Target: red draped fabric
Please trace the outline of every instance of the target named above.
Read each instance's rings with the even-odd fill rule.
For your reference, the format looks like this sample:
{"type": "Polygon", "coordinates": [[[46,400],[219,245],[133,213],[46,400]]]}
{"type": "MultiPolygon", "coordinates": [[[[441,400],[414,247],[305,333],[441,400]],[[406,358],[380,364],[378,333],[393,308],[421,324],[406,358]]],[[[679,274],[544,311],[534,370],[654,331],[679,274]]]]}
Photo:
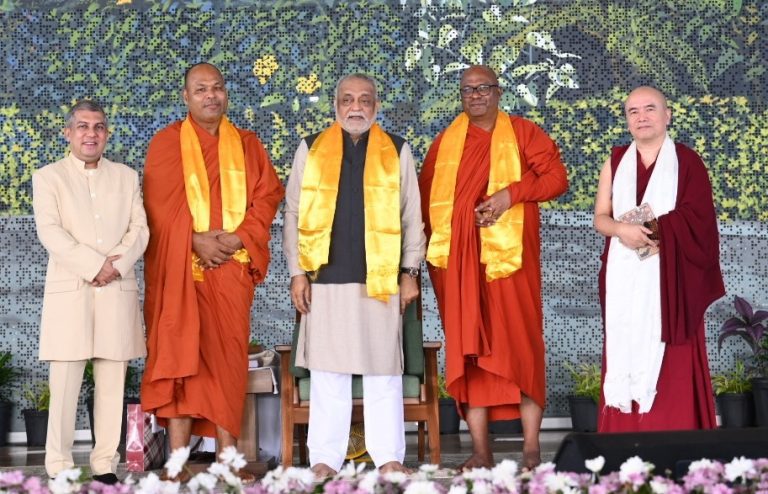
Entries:
{"type": "MultiPolygon", "coordinates": [[[[639,414],[635,403],[632,413],[626,414],[605,406],[601,396],[598,430],[602,432],[621,432],[663,430],[706,429],[716,427],[714,404],[706,350],[704,314],[710,304],[725,294],[719,263],[719,238],[710,182],[704,164],[696,153],[682,144],[676,144],[679,169],[677,200],[673,210],[659,218],[662,319],[662,340],[667,343],[657,386],[657,394],[650,412],[639,414]]],[[[652,174],[652,167],[646,171],[638,158],[638,204],[652,174]]],[[[606,239],[602,260],[603,264],[599,276],[601,305],[605,308],[605,273],[610,239],[606,239]]],[[[628,145],[613,149],[611,160],[613,175],[628,145]]],[[[605,369],[605,350],[603,350],[603,372],[605,369]]]]}
{"type": "MultiPolygon", "coordinates": [[[[509,277],[489,282],[485,278],[485,266],[480,264],[480,248],[479,229],[475,226],[474,207],[486,197],[490,165],[490,147],[492,134],[470,124],[457,177],[452,223],[451,245],[447,269],[429,268],[445,333],[446,347],[446,376],[448,391],[459,402],[474,407],[489,407],[489,421],[518,418],[522,392],[544,408],[545,402],[544,347],[541,296],[539,221],[538,202],[552,199],[567,189],[567,175],[556,144],[536,125],[514,115],[511,119],[520,151],[522,177],[520,182],[509,186],[512,202],[525,204],[523,242],[523,267],[509,277]]],[[[432,235],[429,220],[429,199],[438,147],[442,138],[440,134],[429,150],[419,180],[427,236],[432,235]]]]}
{"type": "MultiPolygon", "coordinates": [[[[150,143],[144,171],[144,198],[150,229],[150,241],[145,257],[145,313],[148,353],[141,394],[143,408],[157,415],[162,425],[168,417],[193,416],[193,435],[216,437],[216,425],[239,437],[247,376],[247,350],[249,335],[250,311],[255,285],[264,279],[269,261],[268,244],[271,224],[284,191],[265,150],[254,133],[239,130],[244,146],[248,200],[245,218],[236,231],[251,259],[249,266],[232,260],[213,270],[206,270],[204,282],[195,282],[192,277],[191,264],[192,218],[185,193],[180,144],[181,121],[159,131],[150,143]]],[[[222,228],[221,193],[217,138],[192,122],[200,142],[209,178],[211,206],[211,230],[222,228]]]]}

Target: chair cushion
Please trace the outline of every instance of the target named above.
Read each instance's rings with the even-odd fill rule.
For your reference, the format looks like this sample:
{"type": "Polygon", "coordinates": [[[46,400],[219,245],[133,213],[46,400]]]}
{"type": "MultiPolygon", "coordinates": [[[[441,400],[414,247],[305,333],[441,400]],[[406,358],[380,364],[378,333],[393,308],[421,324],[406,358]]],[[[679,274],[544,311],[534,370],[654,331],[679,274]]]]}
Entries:
{"type": "MultiPolygon", "coordinates": [[[[403,375],[403,398],[418,398],[420,395],[420,380],[418,376],[408,375],[403,375]]],[[[305,377],[298,380],[299,399],[306,402],[310,397],[310,377],[305,377]]],[[[352,381],[352,399],[361,399],[363,396],[363,385],[361,376],[355,375],[352,381]]]]}

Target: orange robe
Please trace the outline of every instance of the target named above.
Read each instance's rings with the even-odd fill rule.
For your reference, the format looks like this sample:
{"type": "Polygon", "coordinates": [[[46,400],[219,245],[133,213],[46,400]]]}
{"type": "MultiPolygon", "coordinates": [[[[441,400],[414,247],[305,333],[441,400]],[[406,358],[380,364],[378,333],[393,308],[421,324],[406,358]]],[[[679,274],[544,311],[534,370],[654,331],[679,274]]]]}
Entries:
{"type": "MultiPolygon", "coordinates": [[[[474,207],[486,198],[490,165],[491,134],[470,123],[457,176],[452,223],[451,243],[447,270],[428,267],[445,332],[446,348],[446,376],[448,392],[460,403],[475,407],[488,407],[490,421],[518,418],[522,392],[543,408],[545,404],[545,387],[543,321],[541,301],[539,218],[538,202],[554,199],[567,189],[567,174],[556,145],[538,126],[522,118],[510,116],[517,139],[521,162],[521,181],[508,186],[513,203],[524,203],[523,259],[522,268],[506,278],[486,282],[485,266],[480,263],[480,234],[475,224],[474,207]]],[[[423,216],[426,224],[427,237],[431,236],[429,217],[429,200],[438,148],[443,134],[436,138],[427,155],[420,177],[423,216]]]]}
{"type": "MultiPolygon", "coordinates": [[[[270,226],[285,192],[262,144],[254,133],[238,129],[244,147],[248,202],[245,217],[235,232],[243,243],[251,259],[249,266],[232,259],[216,269],[204,271],[204,281],[195,282],[192,275],[192,219],[185,192],[180,143],[181,122],[176,122],[158,132],[149,144],[144,173],[144,199],[150,230],[150,241],[145,257],[146,296],[144,305],[148,353],[142,384],[141,397],[144,410],[155,413],[164,426],[167,418],[189,416],[194,418],[192,432],[196,435],[215,437],[217,424],[238,438],[240,431],[247,379],[247,351],[250,329],[250,312],[255,285],[264,279],[269,262],[270,226]]],[[[210,134],[193,121],[206,165],[210,188],[210,229],[222,229],[222,198],[219,172],[218,137],[210,134]]]]}

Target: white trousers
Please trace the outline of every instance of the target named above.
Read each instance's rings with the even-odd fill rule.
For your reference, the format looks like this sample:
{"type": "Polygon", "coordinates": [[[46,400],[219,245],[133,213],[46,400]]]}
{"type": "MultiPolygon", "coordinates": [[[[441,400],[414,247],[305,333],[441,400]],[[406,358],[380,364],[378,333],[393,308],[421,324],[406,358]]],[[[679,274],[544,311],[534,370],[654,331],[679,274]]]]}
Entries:
{"type": "MultiPolygon", "coordinates": [[[[352,375],[311,370],[309,422],[307,442],[311,467],[322,462],[338,472],[342,466],[346,456],[351,421],[352,399],[352,375]]],[[[404,415],[402,392],[402,375],[394,376],[363,376],[363,411],[366,448],[377,468],[391,461],[403,462],[405,454],[404,415]]]]}
{"type": "MultiPolygon", "coordinates": [[[[75,467],[72,455],[77,407],[86,361],[50,361],[49,384],[51,393],[46,443],[45,466],[48,476],[55,477],[60,471],[75,467]]],[[[115,473],[120,458],[117,450],[119,445],[122,420],[124,385],[127,362],[101,359],[93,359],[94,380],[95,384],[94,397],[94,427],[95,445],[90,456],[90,465],[93,475],[115,473]]]]}

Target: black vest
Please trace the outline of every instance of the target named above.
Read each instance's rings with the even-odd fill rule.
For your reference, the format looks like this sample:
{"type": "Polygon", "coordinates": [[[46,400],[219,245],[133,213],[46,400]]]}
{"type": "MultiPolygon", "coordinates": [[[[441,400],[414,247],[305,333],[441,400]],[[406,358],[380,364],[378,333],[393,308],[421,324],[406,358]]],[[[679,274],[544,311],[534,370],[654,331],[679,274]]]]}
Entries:
{"type": "MultiPolygon", "coordinates": [[[[328,263],[319,269],[315,283],[331,283],[335,284],[350,283],[366,284],[365,228],[363,177],[369,132],[364,133],[355,145],[347,132],[343,131],[344,144],[337,199],[332,229],[328,263]]],[[[393,142],[399,155],[405,142],[403,138],[387,133],[393,142]]],[[[305,140],[310,150],[319,133],[309,136],[305,140]]],[[[399,257],[401,252],[391,253],[399,257]]]]}

